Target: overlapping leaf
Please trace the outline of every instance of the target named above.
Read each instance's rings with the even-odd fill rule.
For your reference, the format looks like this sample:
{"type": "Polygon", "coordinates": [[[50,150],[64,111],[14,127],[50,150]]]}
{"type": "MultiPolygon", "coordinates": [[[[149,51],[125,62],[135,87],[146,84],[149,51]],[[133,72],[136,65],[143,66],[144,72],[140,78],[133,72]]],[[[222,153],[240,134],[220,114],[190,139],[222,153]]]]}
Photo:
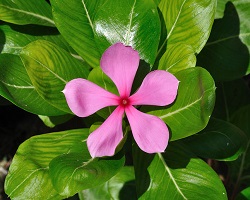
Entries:
{"type": "Polygon", "coordinates": [[[247,142],[247,138],[243,131],[237,127],[230,123],[219,119],[211,118],[206,128],[199,133],[190,137],[184,139],[185,144],[199,157],[230,161],[237,159],[240,154],[245,150],[247,142]]]}
{"type": "MultiPolygon", "coordinates": [[[[250,63],[249,65],[250,58],[249,54],[250,46],[250,28],[241,28],[242,24],[249,19],[248,15],[250,16],[246,11],[241,14],[246,15],[240,19],[234,4],[230,2],[226,4],[226,9],[223,18],[215,20],[210,37],[207,44],[201,52],[198,57],[198,65],[206,68],[212,75],[215,80],[220,81],[225,81],[234,80],[240,78],[246,74],[250,73],[249,69],[250,63]],[[240,20],[244,20],[241,23],[240,20]],[[248,43],[248,46],[244,45],[248,43]],[[247,17],[247,19],[244,18],[247,17]]],[[[250,8],[250,2],[249,5],[250,8]]]]}
{"type": "Polygon", "coordinates": [[[177,0],[173,1],[165,0],[161,0],[159,7],[161,13],[165,21],[165,28],[168,34],[163,36],[163,42],[159,49],[159,54],[162,50],[165,52],[164,48],[178,43],[181,43],[192,46],[194,52],[199,53],[205,44],[209,36],[213,21],[214,17],[216,4],[216,0],[177,0]]]}
{"type": "Polygon", "coordinates": [[[5,183],[5,192],[9,195],[11,199],[53,199],[57,200],[63,199],[54,188],[52,184],[51,179],[49,175],[49,164],[52,159],[62,154],[66,154],[70,152],[82,152],[86,154],[88,151],[83,141],[88,135],[88,129],[78,129],[80,130],[75,130],[60,132],[55,133],[45,134],[38,136],[33,137],[23,143],[19,148],[13,160],[7,177],[5,183]]]}
{"type": "Polygon", "coordinates": [[[167,107],[159,107],[155,110],[148,112],[161,118],[167,124],[170,129],[171,133],[171,140],[175,140],[189,136],[198,132],[204,128],[207,124],[213,110],[215,98],[215,87],[214,82],[212,78],[208,72],[202,68],[196,67],[183,70],[175,74],[175,75],[180,82],[178,90],[178,95],[174,103],[167,107]]]}
{"type": "Polygon", "coordinates": [[[86,78],[88,74],[88,68],[85,64],[74,58],[67,52],[54,44],[46,41],[40,40],[31,43],[24,48],[23,49],[20,55],[23,62],[33,85],[34,85],[38,93],[48,102],[59,109],[65,112],[71,113],[70,109],[69,109],[64,95],[62,92],[67,82],[75,78],[86,78]]]}
{"type": "Polygon", "coordinates": [[[50,0],[53,10],[53,14],[54,20],[58,29],[67,41],[84,60],[89,63],[90,66],[95,67],[99,66],[99,60],[101,56],[99,52],[98,47],[94,40],[94,30],[93,21],[96,14],[99,8],[104,2],[104,0],[92,1],[94,0],[74,0],[76,1],[68,0],[50,0]]]}
{"type": "Polygon", "coordinates": [[[108,181],[105,183],[97,187],[91,188],[83,191],[79,193],[80,200],[91,200],[96,199],[109,200],[111,199],[116,200],[120,200],[129,198],[131,200],[136,200],[135,182],[134,171],[133,167],[129,166],[126,166],[121,169],[117,174],[108,181]]]}
{"type": "Polygon", "coordinates": [[[181,143],[171,142],[167,148],[165,154],[156,154],[150,155],[143,152],[137,147],[134,148],[134,159],[136,183],[138,197],[140,200],[155,199],[183,200],[194,199],[199,199],[208,200],[212,199],[221,200],[226,200],[227,196],[226,191],[218,175],[202,160],[196,157],[181,143]]]}
{"type": "Polygon", "coordinates": [[[21,0],[9,1],[11,0],[0,0],[0,20],[1,20],[12,23],[21,25],[28,24],[35,24],[47,26],[55,26],[55,25],[52,19],[51,9],[48,3],[44,0],[33,0],[25,1],[25,3],[21,0]]]}
{"type": "Polygon", "coordinates": [[[140,57],[144,60],[151,65],[153,65],[155,60],[159,42],[160,36],[160,22],[157,10],[155,3],[151,0],[119,0],[121,1],[106,0],[99,11],[97,12],[93,23],[95,32],[95,38],[101,53],[102,53],[112,44],[117,42],[121,42],[132,47],[139,52],[140,57]]]}
{"type": "Polygon", "coordinates": [[[173,45],[164,53],[159,62],[159,64],[158,69],[162,69],[167,71],[171,73],[175,73],[182,70],[193,67],[195,67],[196,63],[196,57],[192,47],[188,45],[182,44],[177,44],[173,45]]]}
{"type": "Polygon", "coordinates": [[[19,57],[15,55],[7,54],[1,54],[0,57],[0,95],[4,97],[19,107],[25,110],[36,114],[52,116],[57,115],[62,115],[66,113],[56,108],[45,101],[37,92],[32,84],[30,79],[19,57]]]}

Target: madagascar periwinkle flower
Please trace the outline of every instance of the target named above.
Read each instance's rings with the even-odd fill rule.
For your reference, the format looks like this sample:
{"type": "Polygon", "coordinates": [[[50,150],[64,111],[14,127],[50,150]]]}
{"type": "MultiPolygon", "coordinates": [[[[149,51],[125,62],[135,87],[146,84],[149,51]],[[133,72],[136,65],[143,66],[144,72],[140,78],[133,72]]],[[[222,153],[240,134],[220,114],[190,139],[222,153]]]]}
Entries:
{"type": "Polygon", "coordinates": [[[102,125],[90,134],[87,140],[87,146],[92,157],[111,156],[115,154],[115,149],[121,141],[123,137],[122,124],[122,120],[125,113],[129,122],[133,136],[140,149],[148,153],[164,152],[169,140],[169,133],[168,128],[164,122],[159,118],[155,116],[147,114],[137,110],[135,106],[144,105],[148,105],[165,106],[170,104],[175,100],[179,82],[175,76],[163,70],[156,70],[147,74],[138,90],[131,96],[131,89],[133,81],[139,65],[140,58],[138,52],[134,50],[129,46],[125,46],[121,43],[116,43],[108,48],[103,54],[100,63],[101,68],[106,75],[110,77],[115,84],[119,92],[119,96],[115,95],[93,83],[85,79],[77,78],[67,83],[63,92],[69,107],[74,114],[80,117],[87,117],[101,109],[108,106],[117,106],[110,116],[106,119],[102,125]]]}

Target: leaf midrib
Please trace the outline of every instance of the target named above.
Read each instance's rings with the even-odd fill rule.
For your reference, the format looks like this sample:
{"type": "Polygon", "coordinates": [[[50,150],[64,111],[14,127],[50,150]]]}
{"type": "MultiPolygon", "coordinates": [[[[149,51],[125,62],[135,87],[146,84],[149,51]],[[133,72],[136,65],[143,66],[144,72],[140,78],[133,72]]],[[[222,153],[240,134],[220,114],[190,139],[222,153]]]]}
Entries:
{"type": "Polygon", "coordinates": [[[31,12],[23,10],[22,10],[15,8],[14,8],[1,4],[0,6],[10,10],[13,11],[26,14],[32,16],[36,18],[41,19],[45,21],[46,21],[54,26],[55,26],[55,25],[54,21],[44,16],[31,12]]]}
{"type": "Polygon", "coordinates": [[[169,176],[173,183],[179,193],[183,198],[184,200],[188,200],[188,198],[182,193],[181,189],[178,185],[175,179],[170,170],[161,154],[162,153],[157,153],[157,156],[158,154],[160,160],[164,166],[166,170],[169,175],[169,176]]]}

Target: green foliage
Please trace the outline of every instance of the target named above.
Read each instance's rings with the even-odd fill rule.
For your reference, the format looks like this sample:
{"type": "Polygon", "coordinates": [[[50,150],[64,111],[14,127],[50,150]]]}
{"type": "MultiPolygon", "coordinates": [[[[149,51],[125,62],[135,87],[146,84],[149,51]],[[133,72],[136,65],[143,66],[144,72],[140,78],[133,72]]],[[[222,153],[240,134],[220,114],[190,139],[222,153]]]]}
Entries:
{"type": "Polygon", "coordinates": [[[250,105],[249,75],[250,71],[250,28],[249,24],[250,12],[250,0],[233,0],[229,2],[225,0],[113,0],[50,0],[50,4],[43,0],[28,0],[24,2],[20,0],[0,0],[0,105],[6,105],[9,101],[22,109],[39,116],[46,126],[54,127],[67,121],[73,117],[62,92],[66,83],[75,78],[87,79],[113,93],[118,94],[116,86],[100,69],[100,59],[104,51],[112,44],[120,42],[132,47],[139,53],[141,60],[133,85],[132,94],[137,90],[146,74],[155,69],[165,70],[175,75],[180,82],[176,100],[170,105],[164,107],[148,106],[137,107],[137,109],[159,117],[166,123],[170,131],[170,141],[165,153],[146,154],[138,148],[131,137],[127,119],[123,119],[124,138],[117,149],[121,150],[114,157],[91,158],[86,143],[88,135],[104,121],[113,112],[113,107],[105,108],[82,120],[84,129],[64,130],[32,137],[21,144],[16,153],[5,181],[5,190],[11,199],[63,199],[79,193],[80,200],[97,199],[211,199],[249,199],[250,141],[249,119],[250,105]],[[224,187],[217,173],[208,165],[207,160],[217,163],[226,163],[227,173],[220,174],[224,181],[224,187]]]}

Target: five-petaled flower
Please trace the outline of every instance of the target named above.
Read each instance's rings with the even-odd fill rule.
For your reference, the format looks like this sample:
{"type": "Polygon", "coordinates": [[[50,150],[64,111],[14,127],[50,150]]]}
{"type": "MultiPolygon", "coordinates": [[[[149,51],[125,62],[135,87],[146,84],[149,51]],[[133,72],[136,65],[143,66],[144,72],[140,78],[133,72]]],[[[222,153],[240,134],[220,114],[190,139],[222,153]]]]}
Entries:
{"type": "Polygon", "coordinates": [[[156,70],[147,74],[138,90],[134,94],[130,95],[133,81],[139,65],[140,58],[138,52],[131,48],[133,47],[125,46],[121,43],[116,43],[107,49],[102,56],[100,63],[101,68],[106,75],[110,77],[115,84],[119,92],[119,96],[115,95],[93,83],[87,80],[79,78],[74,79],[67,83],[63,92],[69,107],[74,114],[80,117],[86,117],[107,106],[117,106],[110,116],[106,119],[102,125],[90,134],[87,140],[87,146],[92,157],[113,156],[116,148],[123,138],[122,123],[122,119],[125,112],[131,128],[134,139],[140,148],[147,153],[163,152],[167,146],[169,138],[169,132],[165,123],[158,117],[144,113],[136,109],[135,106],[142,105],[148,105],[165,106],[170,104],[175,100],[179,82],[175,76],[163,70],[156,70]]]}

